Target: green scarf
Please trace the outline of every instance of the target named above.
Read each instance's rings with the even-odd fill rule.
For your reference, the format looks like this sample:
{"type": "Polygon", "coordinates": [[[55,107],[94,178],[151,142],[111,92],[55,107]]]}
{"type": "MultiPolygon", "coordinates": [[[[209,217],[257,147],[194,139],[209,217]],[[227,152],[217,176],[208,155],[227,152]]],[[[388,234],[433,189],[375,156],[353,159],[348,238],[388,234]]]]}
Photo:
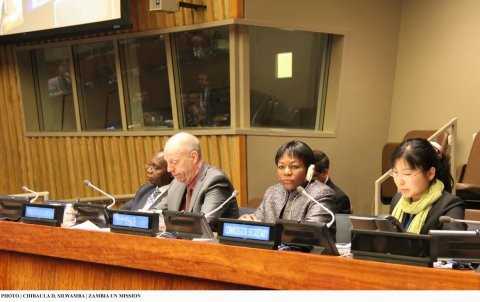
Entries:
{"type": "Polygon", "coordinates": [[[408,232],[419,234],[425,222],[427,216],[431,208],[433,203],[437,201],[442,194],[443,193],[444,185],[440,180],[436,180],[422,196],[419,200],[415,202],[411,202],[410,199],[403,196],[401,198],[396,205],[392,213],[392,215],[400,221],[403,221],[404,213],[411,214],[415,215],[408,228],[407,231],[408,232]]]}

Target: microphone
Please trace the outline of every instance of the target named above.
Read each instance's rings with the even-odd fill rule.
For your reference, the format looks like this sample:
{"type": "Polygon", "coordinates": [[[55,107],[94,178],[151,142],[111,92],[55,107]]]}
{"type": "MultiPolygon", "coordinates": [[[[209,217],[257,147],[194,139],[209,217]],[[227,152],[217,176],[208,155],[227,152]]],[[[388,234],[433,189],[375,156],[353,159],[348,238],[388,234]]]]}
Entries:
{"type": "Polygon", "coordinates": [[[218,207],[211,211],[206,214],[205,215],[206,218],[209,217],[216,212],[222,208],[231,200],[237,196],[237,191],[234,190],[231,195],[231,196],[226,199],[223,203],[218,206],[218,207]]]}
{"type": "Polygon", "coordinates": [[[443,223],[455,223],[453,222],[462,223],[471,224],[480,225],[480,221],[468,220],[457,219],[447,216],[440,216],[439,219],[440,222],[443,223]]]}
{"type": "Polygon", "coordinates": [[[89,187],[107,197],[111,199],[112,201],[112,203],[106,207],[108,208],[106,209],[110,209],[116,202],[115,197],[105,192],[91,183],[89,180],[84,180],[84,184],[88,187],[89,187]]]}
{"type": "Polygon", "coordinates": [[[30,189],[26,186],[25,185],[20,188],[25,192],[31,193],[34,194],[34,198],[31,200],[30,199],[30,203],[32,203],[38,199],[39,195],[39,193],[30,189]]]}
{"type": "Polygon", "coordinates": [[[298,186],[297,188],[297,192],[298,192],[317,204],[326,211],[328,212],[328,213],[331,217],[332,218],[331,221],[326,224],[329,229],[331,226],[335,221],[335,216],[333,212],[321,203],[315,199],[309,194],[307,192],[302,186],[298,186]]]}

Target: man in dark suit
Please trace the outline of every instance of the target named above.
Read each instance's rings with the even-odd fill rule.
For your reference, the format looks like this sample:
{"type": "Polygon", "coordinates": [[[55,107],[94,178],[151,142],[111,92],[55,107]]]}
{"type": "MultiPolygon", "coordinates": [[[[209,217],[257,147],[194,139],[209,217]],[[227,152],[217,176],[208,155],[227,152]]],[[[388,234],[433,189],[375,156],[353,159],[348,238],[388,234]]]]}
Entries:
{"type": "Polygon", "coordinates": [[[221,217],[238,218],[238,207],[236,199],[232,198],[228,203],[222,206],[222,203],[228,199],[232,194],[234,190],[227,176],[220,170],[203,162],[198,138],[186,132],[180,132],[169,139],[166,144],[164,151],[168,169],[174,178],[169,187],[167,197],[162,200],[160,208],[176,211],[183,211],[208,214],[206,217],[209,222],[213,223],[217,218],[221,217]]]}
{"type": "Polygon", "coordinates": [[[335,191],[335,208],[333,209],[335,213],[350,214],[352,213],[351,204],[349,198],[342,189],[335,185],[329,176],[329,159],[327,155],[323,152],[319,150],[314,150],[315,164],[315,173],[314,175],[317,180],[325,184],[331,188],[335,191]]]}
{"type": "Polygon", "coordinates": [[[144,211],[151,211],[157,209],[162,199],[166,194],[170,183],[173,178],[167,170],[167,165],[162,152],[158,152],[146,165],[146,175],[147,183],[141,186],[136,193],[134,198],[122,206],[121,210],[144,211]]]}
{"type": "Polygon", "coordinates": [[[200,108],[204,114],[204,118],[200,120],[202,125],[211,126],[228,126],[230,122],[229,119],[230,106],[229,99],[226,93],[222,93],[222,89],[218,89],[212,88],[209,77],[206,73],[199,73],[196,77],[198,94],[200,98],[200,108]]]}

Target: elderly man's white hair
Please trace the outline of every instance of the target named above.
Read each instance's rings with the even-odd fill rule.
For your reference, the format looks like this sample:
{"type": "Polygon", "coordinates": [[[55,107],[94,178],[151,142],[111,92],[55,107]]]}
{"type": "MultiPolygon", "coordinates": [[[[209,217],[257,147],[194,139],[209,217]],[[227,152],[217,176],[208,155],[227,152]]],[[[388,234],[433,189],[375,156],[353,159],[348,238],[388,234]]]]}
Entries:
{"type": "Polygon", "coordinates": [[[195,151],[198,153],[200,158],[201,158],[200,142],[198,138],[190,133],[184,132],[179,132],[168,139],[165,145],[164,152],[167,153],[171,150],[181,149],[188,152],[195,151]]]}

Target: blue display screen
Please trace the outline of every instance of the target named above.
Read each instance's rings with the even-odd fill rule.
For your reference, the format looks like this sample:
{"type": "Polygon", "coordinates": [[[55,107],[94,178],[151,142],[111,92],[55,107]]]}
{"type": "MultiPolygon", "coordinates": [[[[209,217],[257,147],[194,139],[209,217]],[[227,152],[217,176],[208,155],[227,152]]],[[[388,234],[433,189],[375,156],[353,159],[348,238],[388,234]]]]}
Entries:
{"type": "Polygon", "coordinates": [[[131,227],[146,229],[150,228],[149,227],[149,217],[145,216],[132,215],[126,214],[114,213],[112,219],[112,224],[116,226],[131,227]]]}
{"type": "Polygon", "coordinates": [[[27,206],[26,205],[25,213],[25,217],[47,219],[53,220],[55,212],[54,208],[43,207],[27,206]]]}
{"type": "Polygon", "coordinates": [[[266,226],[250,225],[246,224],[234,223],[225,222],[223,225],[223,232],[222,236],[229,237],[258,240],[268,241],[269,239],[270,227],[266,226]]]}

